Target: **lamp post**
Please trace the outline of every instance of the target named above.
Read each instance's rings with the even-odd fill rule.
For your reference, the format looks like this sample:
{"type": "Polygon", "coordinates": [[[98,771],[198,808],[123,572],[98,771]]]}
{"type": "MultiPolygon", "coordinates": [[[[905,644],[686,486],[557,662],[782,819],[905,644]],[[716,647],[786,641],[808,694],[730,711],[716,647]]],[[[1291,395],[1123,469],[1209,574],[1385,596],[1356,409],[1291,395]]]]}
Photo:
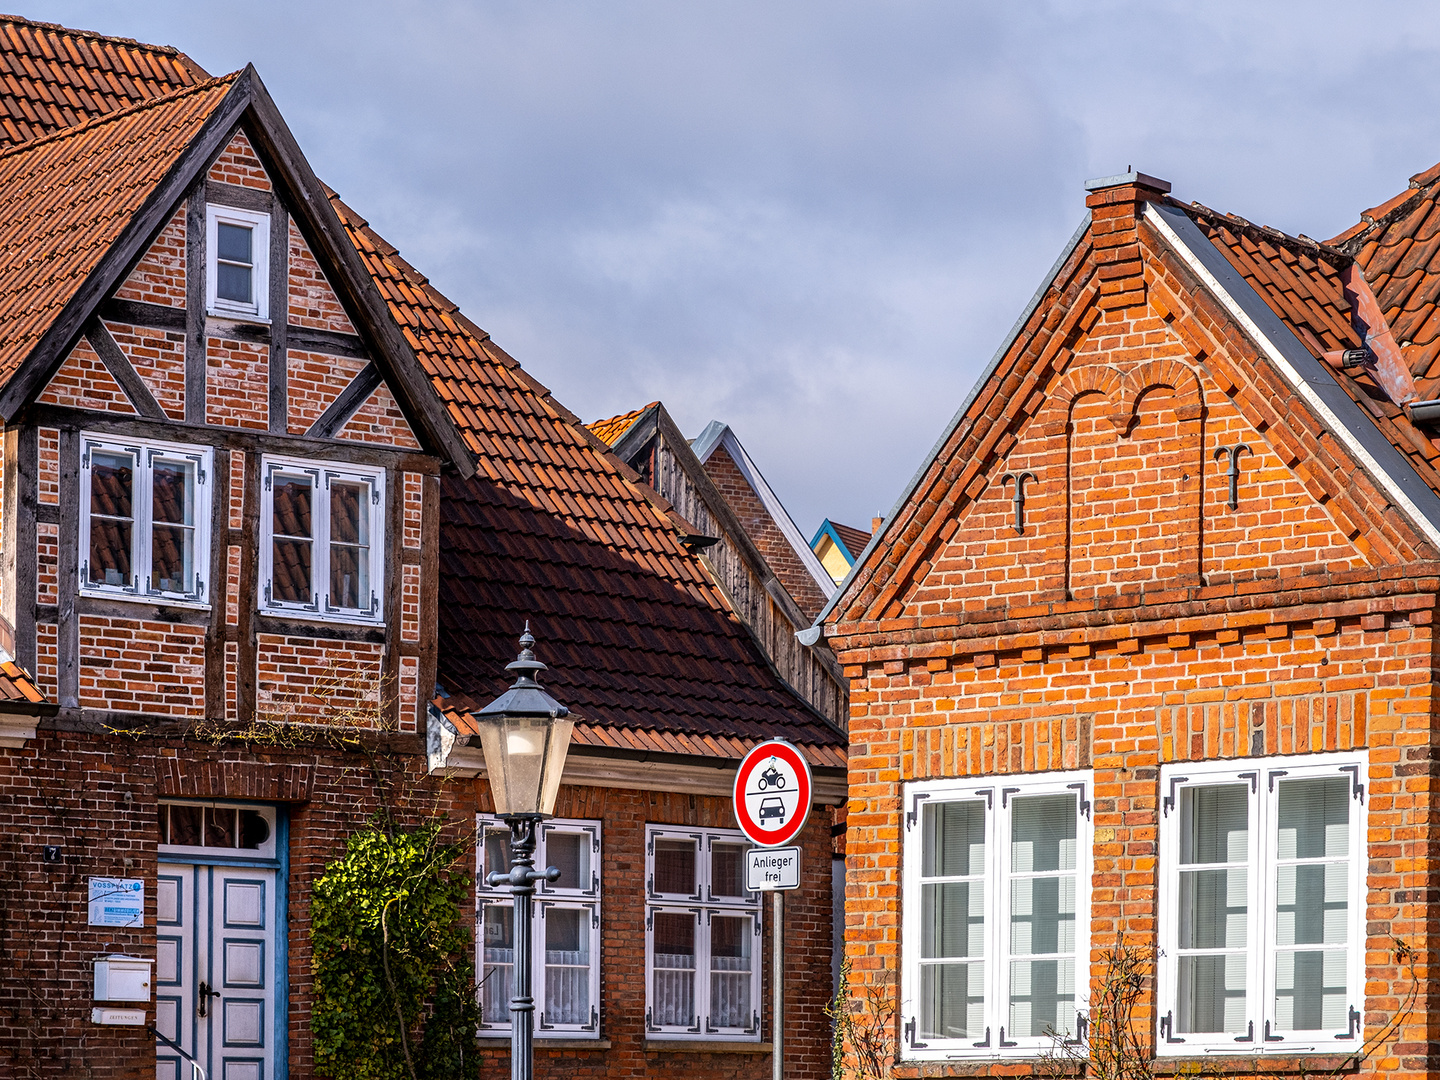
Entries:
{"type": "Polygon", "coordinates": [[[533,676],[547,667],[534,658],[534,639],[526,622],[519,657],[506,668],[519,674],[511,688],[475,715],[496,812],[511,829],[511,864],[509,872],[491,872],[485,882],[493,888],[507,883],[513,896],[514,940],[511,1059],[511,1080],[532,1080],[534,1012],[531,963],[531,909],[536,880],[556,881],[560,873],[554,866],[538,872],[534,867],[538,823],[553,814],[573,724],[567,709],[540,687],[533,676]]]}

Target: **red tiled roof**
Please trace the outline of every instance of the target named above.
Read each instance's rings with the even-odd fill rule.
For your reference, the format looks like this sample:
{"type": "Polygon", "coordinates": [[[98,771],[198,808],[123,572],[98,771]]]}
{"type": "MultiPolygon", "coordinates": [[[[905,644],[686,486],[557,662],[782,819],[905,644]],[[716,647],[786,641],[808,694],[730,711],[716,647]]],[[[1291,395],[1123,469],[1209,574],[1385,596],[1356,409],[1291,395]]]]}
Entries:
{"type": "Polygon", "coordinates": [[[1363,214],[1361,222],[1335,239],[1360,265],[1412,373],[1420,399],[1432,400],[1440,396],[1440,277],[1440,209],[1435,201],[1440,184],[1440,164],[1412,178],[1409,189],[1363,214]]]}
{"type": "Polygon", "coordinates": [[[227,76],[0,152],[0,384],[11,376],[94,268],[228,91],[234,76],[227,76]]]}
{"type": "Polygon", "coordinates": [[[0,707],[7,707],[4,711],[13,712],[17,706],[33,705],[42,706],[46,704],[44,696],[38,689],[30,675],[13,661],[6,660],[0,663],[0,707]]]}
{"type": "Polygon", "coordinates": [[[607,445],[613,447],[637,420],[660,403],[653,402],[641,408],[618,416],[592,422],[586,426],[594,435],[607,445]]]}
{"type": "MultiPolygon", "coordinates": [[[[1317,357],[1336,350],[1360,347],[1364,343],[1348,318],[1350,306],[1342,293],[1339,274],[1351,260],[1345,251],[1333,246],[1287,235],[1270,228],[1255,225],[1233,215],[1222,215],[1196,204],[1178,203],[1277,315],[1317,357]]],[[[1331,372],[1341,387],[1366,411],[1388,440],[1407,456],[1415,470],[1432,489],[1440,492],[1440,449],[1363,369],[1352,374],[1335,367],[1331,372]]],[[[1383,307],[1390,306],[1373,280],[1369,281],[1383,307]]],[[[1414,357],[1413,347],[1402,348],[1407,362],[1414,357]]],[[[1405,339],[1391,322],[1396,339],[1404,345],[1405,339]]],[[[1421,397],[1433,396],[1434,389],[1421,390],[1421,397]]]]}
{"type": "Polygon", "coordinates": [[[528,619],[539,642],[537,653],[550,667],[543,683],[594,732],[604,729],[630,748],[643,748],[656,732],[753,740],[781,734],[810,746],[843,746],[843,737],[799,701],[772,671],[699,562],[681,543],[682,525],[655,494],[639,484],[587,429],[337,197],[335,209],[400,326],[478,462],[474,479],[442,478],[440,558],[440,679],[454,711],[482,706],[504,689],[517,635],[528,619]]]}
{"type": "Polygon", "coordinates": [[[28,141],[206,81],[209,75],[179,50],[83,32],[12,16],[0,16],[0,146],[28,141]]]}

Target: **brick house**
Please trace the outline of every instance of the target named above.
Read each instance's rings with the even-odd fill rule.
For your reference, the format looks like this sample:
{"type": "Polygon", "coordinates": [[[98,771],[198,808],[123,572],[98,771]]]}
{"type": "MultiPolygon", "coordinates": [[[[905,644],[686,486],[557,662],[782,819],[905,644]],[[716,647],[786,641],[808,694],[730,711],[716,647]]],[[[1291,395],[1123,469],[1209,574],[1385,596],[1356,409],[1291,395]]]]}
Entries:
{"type": "MultiPolygon", "coordinates": [[[[736,760],[761,738],[788,736],[810,758],[822,804],[844,799],[844,735],[779,680],[686,540],[696,531],[316,178],[253,69],[213,79],[181,52],[5,17],[0,27],[0,410],[5,432],[0,511],[0,925],[0,1072],[35,1076],[188,1077],[177,1056],[137,1027],[94,1023],[91,961],[114,951],[154,962],[154,998],[134,1006],[218,1078],[311,1077],[308,890],[349,836],[382,806],[403,822],[437,811],[476,841],[477,873],[494,868],[493,819],[469,712],[502,691],[519,629],[530,619],[552,689],[578,720],[557,814],[541,836],[541,855],[564,872],[538,905],[539,1075],[617,1076],[668,1069],[729,1078],[769,1075],[768,921],[734,876],[743,849],[727,799],[736,760]],[[98,878],[139,882],[140,923],[90,913],[90,891],[98,878]]],[[[817,812],[803,835],[807,876],[788,909],[787,1074],[825,1075],[831,936],[829,815],[817,812]]],[[[505,895],[478,887],[474,907],[482,1012],[482,1075],[506,1069],[505,1008],[514,932],[505,895]]]]}
{"type": "Polygon", "coordinates": [[[1434,947],[1435,610],[1440,599],[1440,403],[1435,258],[1437,167],[1325,245],[1170,198],[1169,184],[1135,172],[1087,184],[1086,217],[841,592],[816,623],[852,680],[846,937],[860,1022],[899,1077],[1045,1072],[1098,1036],[1091,1011],[1116,991],[1116,962],[1139,966],[1138,998],[1123,1013],[1142,1043],[1137,1069],[1157,1073],[1434,1075],[1433,1006],[1426,982],[1434,947]]]}

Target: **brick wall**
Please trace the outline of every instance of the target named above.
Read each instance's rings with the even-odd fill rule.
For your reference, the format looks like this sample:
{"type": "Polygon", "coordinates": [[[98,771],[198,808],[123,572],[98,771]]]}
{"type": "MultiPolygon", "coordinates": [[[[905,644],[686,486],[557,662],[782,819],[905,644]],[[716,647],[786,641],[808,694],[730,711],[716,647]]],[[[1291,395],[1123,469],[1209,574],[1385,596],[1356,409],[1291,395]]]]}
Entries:
{"type": "Polygon", "coordinates": [[[348,708],[350,693],[361,694],[361,712],[368,717],[370,708],[378,708],[382,698],[393,699],[394,686],[381,687],[382,645],[362,642],[326,641],[307,637],[261,634],[257,636],[257,714],[279,720],[313,723],[324,722],[325,715],[335,707],[348,708]]]}
{"type": "Polygon", "coordinates": [[[337,434],[342,439],[376,443],[417,450],[420,446],[388,386],[381,384],[337,434]]]}
{"type": "Polygon", "coordinates": [[[366,361],[289,349],[287,353],[287,419],[291,434],[304,435],[353,379],[366,365],[366,361]]]}
{"type": "Polygon", "coordinates": [[[172,419],[184,421],[185,356],[185,338],[182,332],[160,330],[116,323],[106,323],[117,343],[166,414],[172,419]]]}
{"type": "Polygon", "coordinates": [[[137,413],[123,391],[88,342],[82,339],[74,348],[37,399],[44,403],[79,408],[133,414],[137,413]]]}
{"type": "Polygon", "coordinates": [[[268,346],[225,338],[209,337],[207,341],[207,377],[206,422],[218,426],[266,430],[268,422],[268,346]]]}
{"type": "Polygon", "coordinates": [[[183,624],[82,614],[79,618],[80,698],[81,707],[170,716],[204,718],[204,627],[183,624]]]}
{"type": "Polygon", "coordinates": [[[115,295],[119,299],[183,308],[186,301],[185,287],[186,265],[186,208],[183,202],[115,295]]]}
{"type": "Polygon", "coordinates": [[[38,433],[38,463],[37,496],[39,503],[58,504],[59,498],[59,433],[57,429],[39,428],[38,433]]]}
{"type": "Polygon", "coordinates": [[[320,266],[292,219],[289,228],[290,247],[289,254],[289,321],[293,324],[310,328],[349,334],[356,332],[320,266]]]}
{"type": "Polygon", "coordinates": [[[272,190],[272,183],[244,133],[238,132],[210,168],[207,177],[211,180],[267,191],[272,190]]]}
{"type": "Polygon", "coordinates": [[[775,575],[806,615],[812,620],[826,604],[826,598],[726,450],[723,446],[716,448],[704,464],[705,471],[727,502],[775,575]]]}

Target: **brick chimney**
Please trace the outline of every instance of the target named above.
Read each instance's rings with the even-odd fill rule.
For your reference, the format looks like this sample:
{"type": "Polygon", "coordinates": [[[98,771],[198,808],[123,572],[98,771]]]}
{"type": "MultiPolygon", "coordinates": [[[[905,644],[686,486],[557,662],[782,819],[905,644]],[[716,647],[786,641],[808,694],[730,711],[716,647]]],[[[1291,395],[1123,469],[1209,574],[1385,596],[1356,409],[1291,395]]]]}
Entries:
{"type": "Polygon", "coordinates": [[[1160,199],[1172,190],[1169,182],[1141,173],[1131,171],[1124,174],[1088,180],[1085,185],[1087,191],[1086,204],[1092,214],[1090,231],[1101,282],[1101,295],[1097,304],[1103,309],[1121,308],[1144,302],[1143,266],[1136,233],[1137,223],[1146,202],[1160,199]]]}

